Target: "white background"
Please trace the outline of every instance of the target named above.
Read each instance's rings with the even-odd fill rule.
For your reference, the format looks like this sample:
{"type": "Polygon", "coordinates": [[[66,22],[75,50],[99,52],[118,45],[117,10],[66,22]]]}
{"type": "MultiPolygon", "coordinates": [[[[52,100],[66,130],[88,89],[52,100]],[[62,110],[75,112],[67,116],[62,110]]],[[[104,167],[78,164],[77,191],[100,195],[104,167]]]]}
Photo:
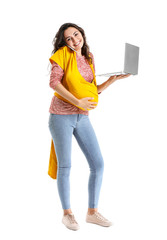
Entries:
{"type": "MultiPolygon", "coordinates": [[[[159,0],[137,1],[133,0],[101,1],[50,1],[16,1],[4,1],[0,7],[1,36],[0,53],[1,68],[0,75],[0,101],[1,117],[0,131],[1,141],[0,172],[1,196],[0,201],[1,239],[57,239],[57,237],[72,239],[88,238],[121,240],[126,239],[156,239],[167,240],[166,228],[167,224],[166,166],[167,156],[166,148],[167,136],[167,117],[166,72],[167,38],[165,34],[166,28],[166,10],[165,1],[159,0]],[[73,139],[71,180],[71,203],[74,214],[81,227],[79,231],[75,232],[66,229],[61,222],[63,213],[57,191],[56,180],[51,179],[47,173],[49,160],[51,137],[48,127],[49,107],[54,92],[49,86],[48,60],[51,55],[53,38],[61,25],[66,22],[72,22],[81,26],[85,31],[90,49],[94,55],[97,73],[116,70],[114,65],[122,60],[112,49],[121,49],[126,41],[140,47],[139,75],[115,82],[99,96],[99,103],[97,108],[90,112],[90,118],[98,138],[105,163],[104,178],[99,203],[99,211],[107,218],[113,222],[113,227],[105,228],[85,222],[87,207],[87,185],[89,173],[88,164],[75,139],[73,139]]],[[[107,78],[97,78],[98,84],[102,83],[107,78]]]]}

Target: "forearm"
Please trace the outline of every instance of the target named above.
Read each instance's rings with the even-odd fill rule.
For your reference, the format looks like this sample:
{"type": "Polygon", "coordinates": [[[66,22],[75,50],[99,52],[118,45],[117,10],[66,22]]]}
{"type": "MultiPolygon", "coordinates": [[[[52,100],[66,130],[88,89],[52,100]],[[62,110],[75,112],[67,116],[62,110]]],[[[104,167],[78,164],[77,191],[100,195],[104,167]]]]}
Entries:
{"type": "Polygon", "coordinates": [[[132,75],[130,74],[119,74],[121,75],[117,75],[111,76],[108,80],[101,84],[97,86],[98,92],[99,93],[103,91],[108,87],[114,82],[117,80],[129,77],[130,76],[132,75]]]}
{"type": "Polygon", "coordinates": [[[60,83],[56,85],[55,90],[56,92],[64,98],[71,102],[73,104],[78,106],[79,100],[80,99],[78,99],[72,94],[60,83]]]}
{"type": "Polygon", "coordinates": [[[110,86],[114,81],[113,81],[110,79],[108,79],[108,80],[99,85],[97,85],[98,94],[99,93],[100,93],[110,86]]]}

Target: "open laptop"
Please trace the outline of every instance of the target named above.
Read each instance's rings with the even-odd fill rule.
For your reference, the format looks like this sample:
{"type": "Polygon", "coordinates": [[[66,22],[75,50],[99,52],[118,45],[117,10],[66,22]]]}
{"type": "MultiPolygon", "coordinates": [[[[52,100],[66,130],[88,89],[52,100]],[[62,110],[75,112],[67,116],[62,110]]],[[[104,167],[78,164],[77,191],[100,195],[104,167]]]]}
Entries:
{"type": "Polygon", "coordinates": [[[111,73],[101,74],[95,75],[98,76],[104,76],[109,77],[115,75],[123,75],[121,74],[128,75],[126,74],[136,75],[138,74],[138,70],[139,56],[139,47],[133,45],[128,43],[125,43],[125,48],[124,65],[124,70],[120,72],[115,72],[111,73]]]}

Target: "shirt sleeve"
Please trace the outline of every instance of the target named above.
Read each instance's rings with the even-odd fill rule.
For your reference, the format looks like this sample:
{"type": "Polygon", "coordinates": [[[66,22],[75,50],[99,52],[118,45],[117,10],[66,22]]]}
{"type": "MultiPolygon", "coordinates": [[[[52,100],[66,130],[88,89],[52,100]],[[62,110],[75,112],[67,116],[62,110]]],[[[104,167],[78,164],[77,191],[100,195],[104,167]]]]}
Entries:
{"type": "Polygon", "coordinates": [[[59,83],[61,83],[61,81],[64,75],[64,72],[62,68],[55,62],[53,62],[52,65],[50,77],[50,82],[49,84],[51,88],[55,90],[56,85],[59,83]]]}

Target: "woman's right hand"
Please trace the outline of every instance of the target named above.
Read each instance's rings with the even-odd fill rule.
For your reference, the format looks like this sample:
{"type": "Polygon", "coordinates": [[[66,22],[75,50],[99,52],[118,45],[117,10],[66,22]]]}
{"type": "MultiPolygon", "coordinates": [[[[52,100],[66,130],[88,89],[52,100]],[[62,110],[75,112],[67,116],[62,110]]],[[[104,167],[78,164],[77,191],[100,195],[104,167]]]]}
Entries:
{"type": "Polygon", "coordinates": [[[89,101],[95,99],[92,97],[87,97],[85,98],[79,99],[79,101],[78,106],[86,110],[91,109],[92,109],[96,108],[97,104],[97,102],[93,102],[89,101]]]}

